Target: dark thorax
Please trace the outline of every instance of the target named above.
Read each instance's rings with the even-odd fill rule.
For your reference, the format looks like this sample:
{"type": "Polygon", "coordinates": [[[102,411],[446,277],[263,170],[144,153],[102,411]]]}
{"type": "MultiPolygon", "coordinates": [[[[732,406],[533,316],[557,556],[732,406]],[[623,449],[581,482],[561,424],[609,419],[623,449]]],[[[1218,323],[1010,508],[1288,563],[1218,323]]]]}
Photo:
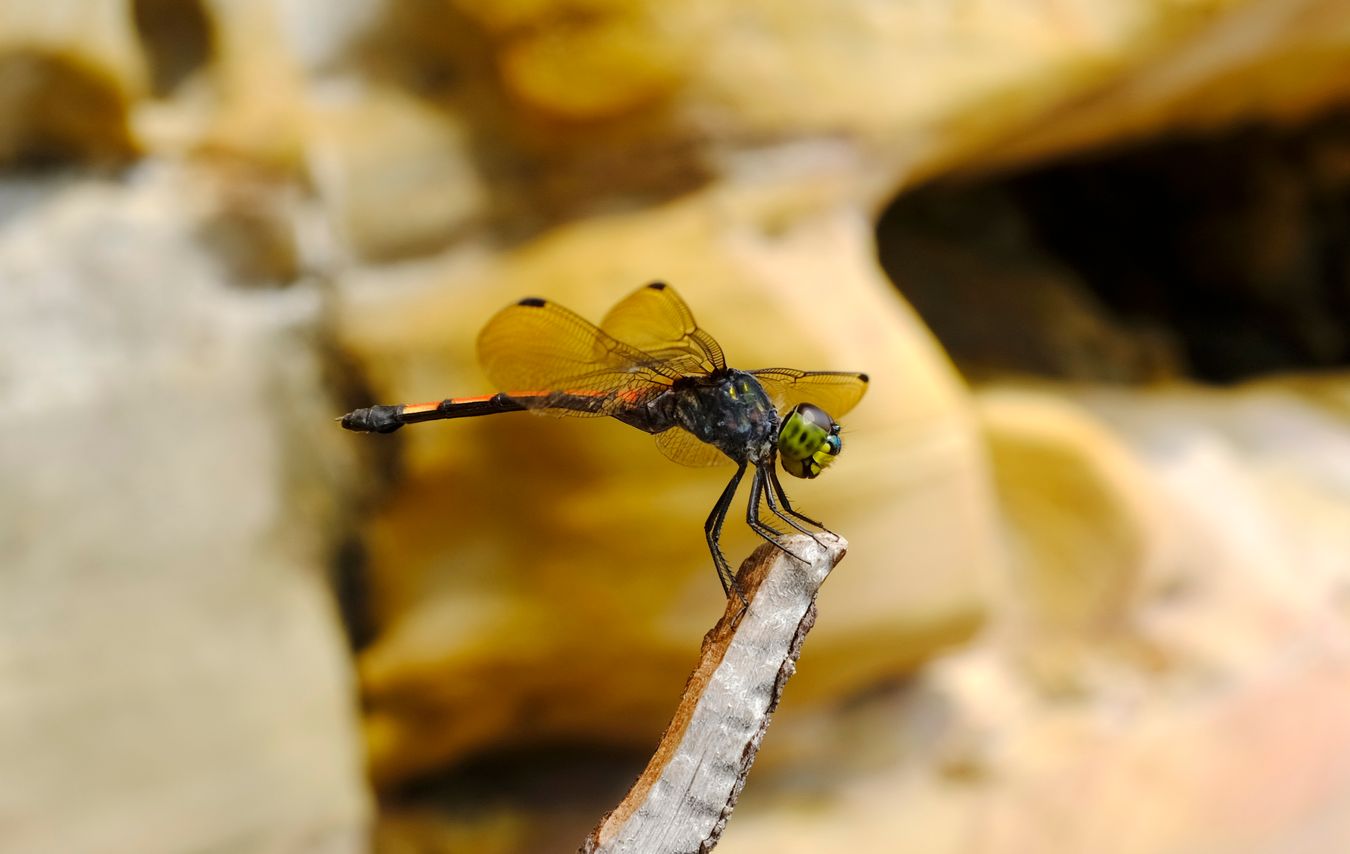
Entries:
{"type": "Polygon", "coordinates": [[[736,461],[760,462],[771,458],[778,427],[778,414],[757,379],[748,372],[726,369],[704,376],[691,376],[677,381],[670,391],[670,413],[675,423],[703,441],[713,445],[736,461]]]}

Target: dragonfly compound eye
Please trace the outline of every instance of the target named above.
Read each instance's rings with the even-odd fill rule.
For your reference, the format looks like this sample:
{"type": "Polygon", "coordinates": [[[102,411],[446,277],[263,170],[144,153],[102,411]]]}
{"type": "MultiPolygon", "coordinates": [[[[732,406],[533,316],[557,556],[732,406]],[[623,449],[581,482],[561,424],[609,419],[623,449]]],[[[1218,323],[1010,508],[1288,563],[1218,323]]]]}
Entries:
{"type": "Polygon", "coordinates": [[[839,434],[839,425],[825,412],[813,404],[803,403],[789,411],[780,428],[777,443],[783,469],[788,473],[799,478],[815,478],[840,452],[842,444],[839,434]]]}

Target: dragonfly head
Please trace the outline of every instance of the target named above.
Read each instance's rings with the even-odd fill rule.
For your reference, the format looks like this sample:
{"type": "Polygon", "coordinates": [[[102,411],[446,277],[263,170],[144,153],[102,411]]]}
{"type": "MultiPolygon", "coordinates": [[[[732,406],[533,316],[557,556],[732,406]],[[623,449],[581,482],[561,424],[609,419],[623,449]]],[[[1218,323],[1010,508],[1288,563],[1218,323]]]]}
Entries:
{"type": "Polygon", "coordinates": [[[841,451],[840,427],[826,412],[811,403],[802,403],[794,407],[783,419],[778,433],[777,444],[783,469],[793,476],[810,479],[818,476],[834,459],[841,451]]]}

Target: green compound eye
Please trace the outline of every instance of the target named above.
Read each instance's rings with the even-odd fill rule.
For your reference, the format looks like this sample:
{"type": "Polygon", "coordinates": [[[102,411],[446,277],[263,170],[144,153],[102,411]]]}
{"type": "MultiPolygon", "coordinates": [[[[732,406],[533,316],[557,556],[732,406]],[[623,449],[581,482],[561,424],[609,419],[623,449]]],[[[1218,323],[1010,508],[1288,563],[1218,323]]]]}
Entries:
{"type": "Polygon", "coordinates": [[[802,403],[793,408],[784,419],[780,428],[777,443],[783,469],[788,473],[799,478],[815,478],[840,452],[842,444],[839,434],[839,425],[824,411],[812,404],[802,403]]]}

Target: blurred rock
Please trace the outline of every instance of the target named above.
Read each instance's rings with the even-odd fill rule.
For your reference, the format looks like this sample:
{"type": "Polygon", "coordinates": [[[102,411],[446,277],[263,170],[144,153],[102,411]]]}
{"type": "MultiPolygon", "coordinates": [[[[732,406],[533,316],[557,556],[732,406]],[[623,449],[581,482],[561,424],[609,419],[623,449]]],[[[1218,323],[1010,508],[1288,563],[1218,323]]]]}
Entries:
{"type": "MultiPolygon", "coordinates": [[[[118,91],[143,99],[147,78],[179,80],[175,86],[155,85],[161,100],[134,105],[138,141],[153,149],[227,151],[276,167],[293,168],[311,153],[341,150],[328,121],[308,122],[311,112],[328,110],[335,89],[348,92],[340,111],[359,118],[351,155],[388,143],[394,180],[446,182],[455,201],[428,202],[426,219],[413,221],[418,205],[406,206],[408,235],[398,239],[393,224],[369,238],[377,256],[428,252],[454,239],[480,183],[529,228],[621,205],[664,200],[721,173],[757,182],[760,156],[804,140],[832,140],[851,158],[848,199],[871,204],[927,176],[973,171],[1142,135],[1255,118],[1290,119],[1344,98],[1350,22],[1337,0],[1227,0],[1198,8],[1161,1],[1123,6],[1096,0],[1044,9],[986,5],[932,9],[920,5],[812,2],[785,7],[756,0],[729,13],[714,3],[654,4],[630,0],[337,4],[249,0],[193,4],[199,15],[159,1],[136,3],[138,31],[125,4],[106,4],[98,20],[115,38],[92,38],[57,14],[44,18],[42,40],[103,58],[118,91]],[[424,104],[390,110],[391,90],[424,104]],[[381,137],[380,116],[395,119],[390,140],[381,137]],[[475,157],[465,162],[457,136],[470,141],[475,157]]],[[[785,157],[777,180],[800,180],[818,166],[812,158],[785,157]]],[[[331,193],[337,222],[351,223],[354,213],[341,205],[362,193],[331,193]]],[[[368,180],[338,169],[324,179],[348,188],[368,180]]],[[[341,161],[355,170],[373,161],[367,156],[341,161]]]]}
{"type": "Polygon", "coordinates": [[[331,105],[315,113],[307,155],[310,176],[345,246],[369,260],[424,253],[443,246],[487,214],[489,191],[476,170],[464,129],[450,115],[396,93],[371,94],[348,103],[331,105]]]}
{"type": "MultiPolygon", "coordinates": [[[[734,11],[715,3],[658,4],[629,0],[559,0],[501,4],[463,1],[459,4],[497,39],[507,84],[526,104],[580,118],[596,116],[568,111],[574,99],[591,97],[605,104],[644,107],[648,100],[627,95],[651,79],[680,82],[671,95],[676,112],[728,139],[853,132],[856,136],[894,139],[923,127],[943,127],[942,117],[964,116],[956,131],[967,142],[1017,139],[1019,148],[1048,147],[1061,122],[1035,123],[1033,115],[1090,97],[1094,110],[1081,110],[1087,126],[1073,128],[1074,136],[1086,137],[1093,126],[1106,129],[1118,88],[1130,96],[1132,132],[1195,122],[1194,99],[1209,94],[1205,119],[1229,121],[1294,103],[1310,105],[1345,96],[1343,76],[1317,72],[1346,67],[1336,48],[1348,44],[1344,8],[1333,0],[1228,0],[1199,8],[1164,2],[985,5],[931,8],[912,4],[809,2],[786,6],[762,0],[737,4],[734,11]],[[1216,100],[1226,76],[1250,75],[1258,69],[1275,83],[1216,100]],[[599,75],[590,63],[612,64],[628,73],[599,75]],[[1149,82],[1145,99],[1129,85],[1136,77],[1149,82]],[[1268,75],[1272,68],[1308,70],[1306,75],[1268,75]]],[[[958,139],[949,136],[924,153],[949,164],[958,139]]]]}
{"type": "MultiPolygon", "coordinates": [[[[996,443],[1033,445],[1027,464],[1000,468],[1001,493],[1013,524],[1042,538],[1031,546],[1059,569],[996,601],[988,630],[965,650],[936,656],[916,677],[776,722],[765,748],[779,757],[758,767],[721,844],[728,851],[890,851],[897,841],[926,854],[1102,851],[1111,854],[1174,851],[1319,852],[1338,851],[1350,832],[1350,500],[1350,380],[1332,377],[1278,380],[1224,393],[1184,387],[1152,391],[1057,388],[984,393],[980,408],[996,443]],[[1038,590],[1052,598],[1037,615],[1043,626],[1073,630],[1040,640],[1065,642],[1079,673],[1092,674],[1067,692],[1026,667],[1024,633],[1028,596],[1038,590]],[[1090,593],[1103,572],[1115,572],[1127,593],[1124,603],[1090,593]],[[1054,550],[1045,511],[1070,515],[1066,548],[1054,550]],[[1137,643],[1124,657],[1101,628],[1124,624],[1137,643]],[[1100,556],[1090,540],[1104,534],[1100,556]]],[[[537,827],[539,810],[493,802],[493,822],[519,837],[537,827]]],[[[452,838],[477,825],[466,817],[418,838],[452,838]]]]}
{"type": "MultiPolygon", "coordinates": [[[[905,691],[881,691],[844,706],[816,730],[825,740],[812,758],[778,768],[749,787],[723,842],[731,851],[891,851],[897,838],[922,852],[1119,852],[1188,851],[1319,852],[1339,850],[1350,835],[1350,627],[1345,606],[1350,567],[1350,380],[1340,378],[1270,382],[1228,393],[1182,388],[1160,391],[1066,391],[1055,405],[1047,388],[1031,399],[1001,392],[982,406],[1000,432],[1040,408],[1044,448],[1071,460],[1092,442],[1116,446],[1095,458],[1102,499],[1081,499],[1061,488],[1055,510],[1087,512],[1069,523],[1137,527],[1142,508],[1167,516],[1176,561],[1166,586],[1136,588],[1125,615],[1152,657],[1122,658],[1100,645],[1078,659],[1098,677],[1068,696],[1028,678],[1005,632],[991,631],[969,649],[936,661],[905,691]],[[1079,406],[1101,419],[1094,427],[1079,406]]],[[[1060,595],[1073,598],[1084,582],[1066,572],[1074,567],[1089,581],[1128,554],[1103,542],[1103,565],[1091,551],[1073,547],[1050,557],[1059,564],[1060,595]]],[[[1029,489],[1003,493],[1011,503],[1068,468],[1000,470],[1000,482],[1017,479],[1029,489]]],[[[1029,508],[1008,508],[1024,520],[1053,493],[1044,490],[1029,508]]],[[[1142,578],[1149,562],[1139,559],[1129,573],[1142,578]]],[[[1001,610],[994,623],[1019,615],[1001,610]]]]}
{"type": "Polygon", "coordinates": [[[214,29],[201,0],[136,0],[129,5],[149,72],[151,93],[157,98],[169,97],[186,84],[212,60],[215,47],[214,29]]]}
{"type": "Polygon", "coordinates": [[[1033,683],[1044,690],[1073,693],[1084,689],[1085,663],[1114,643],[1127,642],[1133,632],[1130,622],[1144,594],[1161,586],[1170,562],[1176,558],[1168,512],[1140,461],[1112,433],[1081,410],[1048,393],[999,387],[979,394],[981,418],[987,435],[1007,533],[1009,573],[998,601],[1009,652],[1024,664],[1033,683]]]}
{"type": "MultiPolygon", "coordinates": [[[[1138,398],[1106,390],[1081,391],[1074,397],[1122,435],[1160,476],[1187,550],[1228,567],[1221,580],[1256,585],[1271,605],[1315,614],[1344,608],[1345,591],[1350,588],[1350,469],[1350,381],[1342,373],[1322,376],[1288,377],[1249,384],[1231,392],[1181,387],[1138,398]]],[[[1191,573],[1199,573],[1203,560],[1191,559],[1191,573]]],[[[1178,583],[1193,583],[1186,575],[1178,583]]]]}
{"type": "Polygon", "coordinates": [[[1169,138],[1047,165],[999,182],[1024,213],[1042,248],[1076,270],[1094,294],[1115,316],[1169,330],[1192,376],[1226,383],[1264,372],[1321,369],[1350,362],[1350,218],[1342,212],[1350,209],[1350,114],[1341,111],[1295,127],[1244,126],[1218,139],[1169,138]]]}
{"type": "MultiPolygon", "coordinates": [[[[1042,242],[1038,213],[1078,223],[1085,233],[1094,217],[1112,216],[1110,204],[1066,206],[1058,196],[1043,210],[1019,197],[1012,187],[1036,184],[1035,174],[1013,174],[968,181],[936,182],[901,194],[884,212],[877,223],[878,256],[888,275],[929,326],[965,376],[975,381],[1018,375],[1089,381],[1140,382],[1182,375],[1186,362],[1168,327],[1160,321],[1149,325],[1134,314],[1123,314],[1099,295],[1103,270],[1078,270],[1042,242]]],[[[1148,250],[1125,229],[1104,229],[1089,236],[1128,255],[1148,250]]],[[[1183,229],[1184,224],[1168,219],[1172,228],[1183,229]]]]}
{"type": "MultiPolygon", "coordinates": [[[[654,277],[673,282],[738,364],[867,369],[873,390],[846,422],[848,451],[824,479],[791,485],[798,504],[846,534],[854,549],[821,598],[821,618],[727,844],[778,850],[892,850],[899,838],[927,851],[1335,849],[1345,832],[1345,491],[1338,479],[1345,396],[1339,385],[1210,395],[970,393],[875,262],[871,210],[925,179],[972,174],[1161,132],[1209,130],[1240,120],[1294,121],[1350,96],[1350,14],[1341,0],[982,3],[750,2],[224,0],[93,3],[0,4],[0,165],[145,161],[108,185],[83,174],[0,201],[0,402],[8,416],[0,453],[0,557],[0,666],[13,690],[0,697],[0,823],[18,847],[36,850],[361,849],[369,806],[358,751],[364,735],[375,780],[390,788],[494,748],[526,750],[549,741],[642,747],[653,742],[721,599],[699,531],[726,472],[679,469],[622,424],[508,416],[359,438],[338,433],[326,371],[363,404],[489,391],[474,365],[473,337],[493,311],[527,293],[545,294],[591,317],[654,277]],[[364,705],[357,713],[324,568],[337,563],[347,585],[364,705]],[[333,270],[332,307],[305,275],[333,270]]],[[[1011,351],[1071,378],[1151,379],[1187,369],[1173,335],[1113,318],[1090,273],[1031,228],[1010,254],[974,257],[964,239],[896,244],[909,268],[960,285],[1012,268],[1006,295],[978,306],[996,321],[974,332],[995,364],[1011,351]]],[[[1323,250],[1337,276],[1336,227],[1301,243],[1303,220],[1342,222],[1343,154],[1328,145],[1237,181],[1257,202],[1185,250],[1218,281],[1274,295],[1323,250]],[[1207,249],[1245,240],[1251,252],[1210,259],[1207,249]]],[[[463,847],[531,840],[526,820],[487,812],[458,823],[433,813],[385,825],[382,842],[415,846],[424,828],[463,847]]],[[[1309,347],[1335,362],[1337,301],[1298,300],[1309,347]]],[[[726,550],[743,556],[755,538],[733,523],[726,550]]],[[[1134,221],[1098,231],[1115,241],[1134,221]]]]}
{"type": "Polygon", "coordinates": [[[115,165],[131,156],[137,148],[126,123],[130,103],[146,91],[146,71],[131,21],[123,2],[92,4],[80,0],[53,0],[39,4],[16,2],[0,3],[0,168],[75,160],[115,165]]]}
{"type": "MultiPolygon", "coordinates": [[[[1259,120],[1283,125],[1304,120],[1346,101],[1350,67],[1350,12],[1340,0],[1219,0],[1213,3],[1177,4],[1164,2],[1145,4],[1094,3],[1103,24],[1116,12],[1115,27],[1103,27],[1087,43],[1101,46],[1113,40],[1120,53],[1094,56],[1079,54],[1080,69],[1092,83],[990,150],[985,166],[1029,162],[1072,151],[1102,147],[1167,131],[1196,133],[1259,120]],[[1101,59],[1111,72],[1099,77],[1101,59]]],[[[1084,15],[1080,24],[1097,15],[1084,15]]]]}
{"type": "Polygon", "coordinates": [[[317,424],[331,423],[312,342],[318,305],[313,289],[262,292],[231,289],[212,256],[194,243],[191,173],[163,168],[142,171],[123,185],[63,182],[32,190],[22,215],[0,225],[0,411],[0,519],[0,673],[6,688],[0,695],[0,814],[8,851],[144,852],[197,850],[362,851],[369,805],[363,782],[349,668],[324,573],[352,464],[317,424]]]}
{"type": "Polygon", "coordinates": [[[308,272],[304,234],[312,217],[312,210],[304,204],[295,188],[276,180],[274,175],[239,162],[222,162],[200,178],[200,200],[184,212],[196,218],[195,239],[202,248],[208,249],[221,266],[226,279],[236,286],[281,287],[292,284],[308,272]]]}
{"type": "Polygon", "coordinates": [[[210,88],[201,137],[191,148],[243,157],[277,170],[298,169],[306,149],[305,126],[305,96],[307,80],[282,23],[285,4],[271,0],[204,0],[203,4],[210,23],[212,35],[212,60],[203,70],[210,88]]]}
{"type": "MultiPolygon", "coordinates": [[[[558,0],[524,4],[461,3],[488,22],[509,89],[527,105],[571,115],[573,98],[594,97],[606,105],[648,106],[646,92],[678,82],[663,101],[673,125],[657,132],[678,134],[690,127],[734,146],[802,136],[837,135],[892,150],[882,159],[906,174],[985,166],[992,158],[1005,163],[1169,128],[1204,126],[1260,116],[1299,114],[1345,97],[1346,46],[1350,44],[1350,27],[1343,4],[1330,0],[1229,0],[1197,7],[1164,2],[985,5],[931,8],[924,5],[814,2],[785,5],[759,0],[727,8],[708,2],[665,4],[558,0]],[[596,74],[591,62],[624,67],[628,74],[596,74]],[[570,88],[530,85],[535,81],[572,81],[570,88]]],[[[610,119],[613,107],[595,114],[610,119]]]]}
{"type": "MultiPolygon", "coordinates": [[[[596,318],[612,303],[658,273],[677,287],[737,365],[868,369],[875,378],[868,399],[845,420],[847,451],[827,477],[790,485],[797,504],[851,538],[852,554],[821,597],[822,614],[849,614],[847,623],[821,618],[792,687],[798,710],[907,669],[971,630],[983,610],[982,574],[995,572],[999,552],[975,421],[948,366],[870,261],[867,223],[845,211],[801,218],[772,233],[726,219],[719,212],[738,201],[729,192],[635,215],[589,221],[522,248],[485,271],[448,272],[442,284],[393,296],[373,281],[348,284],[342,339],[368,370],[379,400],[422,399],[490,390],[472,363],[476,330],[505,303],[538,292],[596,318]]],[[[565,737],[628,744],[649,742],[669,718],[669,703],[722,599],[700,531],[730,471],[686,469],[666,461],[646,435],[614,422],[506,416],[402,431],[404,476],[368,530],[370,568],[382,632],[361,660],[373,773],[388,783],[487,745],[524,744],[565,737]]],[[[738,562],[754,542],[743,524],[728,524],[727,551],[738,562]]],[[[391,437],[353,436],[353,442],[389,442],[391,437]]]]}
{"type": "Polygon", "coordinates": [[[499,66],[507,92],[524,105],[558,120],[591,122],[623,116],[648,107],[675,94],[695,56],[692,42],[681,42],[663,23],[660,10],[640,2],[565,2],[539,5],[526,14],[504,14],[497,4],[470,4],[499,40],[499,66]]]}
{"type": "Polygon", "coordinates": [[[899,195],[882,214],[877,226],[878,254],[889,275],[932,329],[966,376],[977,380],[1020,374],[1110,382],[1152,381],[1183,376],[1228,383],[1261,373],[1327,368],[1350,363],[1350,218],[1341,212],[1350,209],[1350,114],[1341,110],[1295,126],[1242,125],[1220,136],[1159,138],[1054,161],[1019,171],[937,180],[899,195]]]}

